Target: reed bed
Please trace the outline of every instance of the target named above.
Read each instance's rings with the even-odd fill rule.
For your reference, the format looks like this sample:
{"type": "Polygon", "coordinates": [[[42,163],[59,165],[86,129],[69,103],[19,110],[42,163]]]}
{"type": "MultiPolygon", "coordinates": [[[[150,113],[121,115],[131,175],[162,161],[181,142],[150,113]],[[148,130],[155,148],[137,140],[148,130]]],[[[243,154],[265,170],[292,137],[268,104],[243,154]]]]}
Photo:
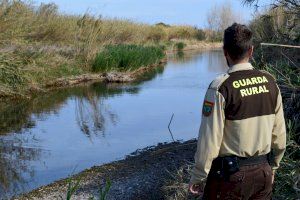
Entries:
{"type": "MultiPolygon", "coordinates": [[[[0,96],[11,94],[19,93],[33,87],[39,87],[45,83],[54,79],[87,73],[92,73],[96,71],[102,71],[94,64],[100,61],[99,55],[103,54],[107,46],[117,45],[116,49],[120,48],[119,44],[128,45],[131,49],[133,44],[142,46],[136,48],[144,49],[144,46],[166,46],[173,47],[175,40],[190,40],[197,41],[207,39],[204,30],[189,26],[172,26],[161,23],[154,25],[133,22],[129,20],[98,17],[88,14],[80,15],[68,15],[59,13],[57,5],[53,4],[43,4],[37,5],[33,4],[28,1],[16,0],[0,0],[0,61],[1,65],[0,72],[0,96]]],[[[127,63],[130,69],[136,68],[138,63],[143,64],[152,63],[144,53],[136,54],[132,58],[138,59],[132,63],[127,63]],[[147,61],[141,63],[141,58],[147,61]],[[136,58],[136,56],[145,56],[141,57],[136,58]]],[[[106,66],[104,70],[115,69],[120,69],[114,65],[110,67],[106,66]]]]}
{"type": "Polygon", "coordinates": [[[94,62],[92,68],[94,72],[113,71],[127,71],[134,70],[140,67],[145,66],[156,64],[164,57],[164,52],[162,47],[151,46],[131,45],[127,45],[122,44],[118,45],[112,45],[106,46],[104,50],[97,54],[94,62]]]}
{"type": "Polygon", "coordinates": [[[141,44],[148,43],[169,41],[173,39],[192,39],[205,40],[205,31],[191,26],[172,26],[161,23],[153,25],[138,23],[128,20],[97,17],[87,14],[80,16],[59,14],[58,7],[54,4],[42,4],[38,6],[23,1],[3,0],[0,3],[0,44],[12,45],[23,44],[27,46],[31,45],[35,45],[40,43],[50,45],[54,45],[58,48],[76,47],[80,54],[86,48],[94,48],[98,49],[100,45],[127,43],[141,44]]]}

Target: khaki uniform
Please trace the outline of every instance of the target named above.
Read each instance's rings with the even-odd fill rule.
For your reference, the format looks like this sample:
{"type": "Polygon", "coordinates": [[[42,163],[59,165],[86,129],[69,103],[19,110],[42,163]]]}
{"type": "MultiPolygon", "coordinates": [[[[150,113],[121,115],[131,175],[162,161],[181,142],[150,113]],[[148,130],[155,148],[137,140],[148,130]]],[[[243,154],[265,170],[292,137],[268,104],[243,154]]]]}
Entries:
{"type": "Polygon", "coordinates": [[[273,170],[277,169],[282,158],[286,147],[286,132],[281,95],[273,77],[267,72],[254,69],[250,63],[244,63],[231,66],[227,73],[216,78],[210,85],[207,91],[204,102],[202,120],[200,128],[196,154],[195,155],[195,166],[192,171],[191,184],[205,183],[207,177],[211,168],[212,162],[215,158],[220,157],[234,155],[241,157],[249,157],[267,154],[271,152],[270,164],[273,170]]]}

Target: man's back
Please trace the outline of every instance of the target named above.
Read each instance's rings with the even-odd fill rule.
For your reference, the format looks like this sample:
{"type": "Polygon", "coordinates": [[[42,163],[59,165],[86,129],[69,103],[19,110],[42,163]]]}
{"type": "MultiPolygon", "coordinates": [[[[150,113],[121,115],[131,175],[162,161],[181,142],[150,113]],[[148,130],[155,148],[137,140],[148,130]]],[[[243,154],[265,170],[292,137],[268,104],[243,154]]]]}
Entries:
{"type": "Polygon", "coordinates": [[[281,94],[274,78],[267,72],[254,69],[249,60],[253,53],[252,38],[252,33],[245,25],[234,24],[225,30],[224,37],[224,52],[229,68],[227,73],[216,78],[210,85],[205,96],[202,112],[202,119],[200,128],[196,154],[195,155],[195,164],[190,182],[190,191],[197,194],[204,190],[203,186],[207,183],[204,196],[209,199],[217,199],[217,195],[224,199],[270,199],[272,190],[272,170],[277,169],[285,151],[286,141],[286,134],[281,94]]]}
{"type": "Polygon", "coordinates": [[[248,62],[243,64],[235,65],[229,71],[227,77],[218,88],[218,90],[224,98],[225,102],[225,124],[223,136],[223,142],[220,148],[219,156],[232,155],[236,155],[242,157],[247,157],[251,156],[264,155],[270,152],[271,148],[271,142],[276,110],[277,101],[281,104],[280,93],[273,77],[267,72],[256,70],[248,62]],[[237,145],[234,141],[240,141],[237,145]]]}

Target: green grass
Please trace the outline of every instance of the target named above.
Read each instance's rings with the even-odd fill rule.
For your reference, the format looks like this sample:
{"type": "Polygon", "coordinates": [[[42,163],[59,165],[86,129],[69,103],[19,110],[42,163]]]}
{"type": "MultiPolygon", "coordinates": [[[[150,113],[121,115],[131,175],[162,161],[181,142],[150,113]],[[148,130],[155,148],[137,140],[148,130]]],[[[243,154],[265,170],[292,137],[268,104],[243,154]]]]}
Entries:
{"type": "MultiPolygon", "coordinates": [[[[68,187],[66,196],[66,200],[71,200],[71,198],[79,188],[81,179],[79,178],[74,181],[74,182],[70,179],[67,180],[68,184],[68,187]]],[[[62,200],[65,198],[61,197],[62,200]]]]}
{"type": "Polygon", "coordinates": [[[276,174],[276,178],[274,190],[274,198],[280,200],[292,200],[296,199],[300,197],[300,193],[299,191],[300,187],[299,183],[300,179],[300,145],[296,142],[296,138],[299,137],[299,133],[297,129],[299,130],[299,121],[295,120],[288,119],[286,120],[287,128],[287,149],[284,157],[281,163],[281,167],[277,170],[276,174]]]}
{"type": "Polygon", "coordinates": [[[0,97],[26,95],[31,88],[39,88],[43,89],[43,85],[58,78],[66,77],[88,73],[112,70],[122,71],[138,69],[138,67],[150,65],[156,62],[163,57],[162,49],[156,48],[162,44],[168,47],[173,47],[175,41],[183,40],[196,42],[202,40],[206,40],[206,32],[195,27],[189,26],[174,26],[158,24],[159,25],[150,25],[122,19],[97,17],[88,13],[81,15],[66,15],[59,12],[58,6],[52,3],[48,4],[36,4],[29,1],[17,0],[0,1],[0,97]],[[155,44],[156,47],[148,47],[155,44]],[[141,44],[149,46],[140,46],[141,44]],[[102,48],[104,50],[99,53],[102,48]]]}
{"type": "MultiPolygon", "coordinates": [[[[60,197],[61,200],[72,200],[72,198],[77,191],[79,190],[81,182],[81,178],[80,177],[73,180],[71,178],[67,179],[67,183],[68,185],[65,197],[61,196],[60,197]]],[[[106,200],[109,192],[111,188],[111,184],[112,184],[110,180],[107,180],[105,183],[104,187],[103,187],[100,185],[99,184],[98,192],[97,196],[91,195],[89,198],[89,200],[96,200],[94,199],[102,200],[106,200]]]]}
{"type": "Polygon", "coordinates": [[[178,51],[181,51],[185,48],[186,44],[182,42],[179,42],[175,44],[176,47],[178,51]]]}
{"type": "Polygon", "coordinates": [[[143,66],[147,66],[155,64],[159,62],[164,56],[164,50],[160,47],[151,46],[133,45],[129,45],[122,44],[118,45],[110,45],[105,47],[101,52],[97,54],[92,66],[92,70],[95,72],[116,71],[131,71],[143,66]]]}
{"type": "MultiPolygon", "coordinates": [[[[279,200],[289,200],[300,199],[300,111],[300,76],[299,49],[293,48],[286,48],[261,46],[257,49],[255,57],[258,62],[256,66],[269,72],[275,77],[280,88],[283,99],[284,111],[287,128],[287,150],[281,163],[281,167],[277,170],[276,175],[274,191],[274,199],[279,200]]],[[[298,45],[300,37],[299,26],[291,27],[288,25],[299,20],[299,15],[293,11],[293,7],[289,7],[287,4],[282,7],[277,7],[274,9],[268,10],[260,16],[258,15],[250,24],[252,31],[253,29],[254,41],[258,47],[259,42],[272,43],[298,45]]]]}
{"type": "Polygon", "coordinates": [[[22,62],[21,62],[3,54],[0,54],[0,95],[6,93],[9,95],[13,95],[13,93],[20,91],[22,87],[23,87],[27,80],[27,79],[24,72],[21,68],[22,64],[22,62]]]}
{"type": "Polygon", "coordinates": [[[277,170],[276,179],[274,190],[274,198],[280,200],[291,200],[296,199],[300,197],[300,112],[299,114],[300,106],[300,69],[288,61],[284,60],[278,60],[280,61],[273,64],[269,63],[262,63],[261,68],[269,72],[275,76],[280,87],[283,98],[285,116],[287,131],[287,147],[286,152],[283,159],[281,163],[281,167],[277,170]]]}

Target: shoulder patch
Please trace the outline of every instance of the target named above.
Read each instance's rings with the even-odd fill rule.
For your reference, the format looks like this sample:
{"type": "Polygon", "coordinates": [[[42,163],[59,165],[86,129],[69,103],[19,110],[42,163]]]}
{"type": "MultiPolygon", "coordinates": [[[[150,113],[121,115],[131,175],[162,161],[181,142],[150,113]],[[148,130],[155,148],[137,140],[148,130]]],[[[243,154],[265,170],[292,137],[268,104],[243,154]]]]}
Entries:
{"type": "Polygon", "coordinates": [[[212,112],[214,104],[215,103],[211,102],[205,100],[203,104],[203,108],[202,111],[204,116],[208,117],[212,112]]]}
{"type": "Polygon", "coordinates": [[[229,74],[227,73],[223,73],[225,74],[222,74],[217,77],[213,80],[209,86],[210,89],[216,89],[216,91],[229,76],[229,74]]]}

